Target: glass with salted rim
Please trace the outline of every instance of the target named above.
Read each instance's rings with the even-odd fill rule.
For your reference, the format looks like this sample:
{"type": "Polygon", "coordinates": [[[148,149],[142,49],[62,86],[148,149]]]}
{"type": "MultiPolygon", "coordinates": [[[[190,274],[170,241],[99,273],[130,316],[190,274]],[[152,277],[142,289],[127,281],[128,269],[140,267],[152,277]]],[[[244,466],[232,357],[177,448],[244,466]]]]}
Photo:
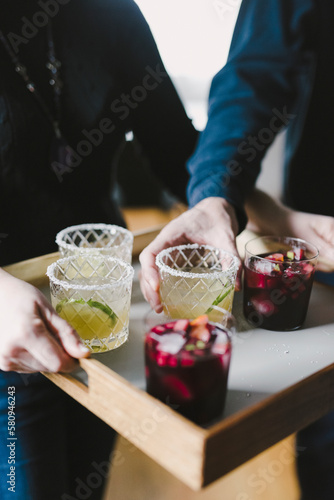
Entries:
{"type": "Polygon", "coordinates": [[[205,425],[222,415],[226,397],[227,385],[232,347],[232,338],[235,331],[235,319],[229,312],[213,306],[220,313],[221,322],[210,322],[207,317],[202,316],[192,321],[186,319],[172,320],[161,314],[149,313],[146,318],[146,333],[144,342],[146,381],[147,392],[198,424],[205,425]]]}
{"type": "Polygon", "coordinates": [[[232,308],[236,277],[239,263],[237,258],[230,253],[221,249],[206,245],[191,244],[167,248],[156,256],[156,264],[159,270],[160,280],[160,296],[163,307],[164,313],[171,318],[187,318],[193,319],[206,313],[212,321],[219,319],[219,315],[213,306],[219,306],[231,313],[232,308]]]}
{"type": "Polygon", "coordinates": [[[84,254],[61,259],[49,266],[47,272],[50,282],[51,302],[57,313],[75,329],[85,345],[93,352],[104,352],[117,348],[127,340],[129,331],[128,327],[132,285],[134,270],[129,264],[121,260],[97,254],[91,255],[84,254]]]}
{"type": "Polygon", "coordinates": [[[107,256],[118,258],[130,264],[132,260],[133,234],[128,230],[120,226],[108,224],[100,224],[90,223],[67,227],[61,231],[56,236],[56,243],[58,246],[61,257],[67,257],[79,253],[87,253],[97,252],[107,256]]]}
{"type": "Polygon", "coordinates": [[[265,236],[250,240],[245,246],[244,277],[244,314],[247,320],[254,326],[276,331],[286,331],[298,329],[302,326],[306,317],[318,255],[318,249],[312,244],[301,239],[286,237],[265,236]]]}

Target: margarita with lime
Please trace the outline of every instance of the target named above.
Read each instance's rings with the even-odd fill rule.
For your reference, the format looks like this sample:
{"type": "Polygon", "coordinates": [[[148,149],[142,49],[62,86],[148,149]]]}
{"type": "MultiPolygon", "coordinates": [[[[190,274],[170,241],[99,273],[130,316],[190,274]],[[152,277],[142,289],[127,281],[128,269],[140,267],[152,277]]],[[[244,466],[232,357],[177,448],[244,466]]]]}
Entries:
{"type": "Polygon", "coordinates": [[[133,270],[131,266],[124,261],[100,255],[90,255],[89,257],[83,256],[74,256],[59,260],[48,268],[48,275],[50,279],[51,300],[56,312],[74,328],[87,347],[93,352],[103,352],[119,347],[128,339],[128,329],[133,270]]]}
{"type": "Polygon", "coordinates": [[[208,315],[211,321],[219,321],[219,315],[213,306],[217,306],[231,313],[233,302],[235,283],[238,266],[238,261],[233,255],[220,249],[203,245],[192,244],[169,248],[159,253],[156,260],[160,276],[160,296],[165,315],[171,318],[186,318],[193,319],[204,314],[208,315]]]}
{"type": "Polygon", "coordinates": [[[113,301],[113,308],[117,307],[118,314],[105,303],[97,301],[91,299],[87,301],[83,299],[73,300],[65,300],[56,303],[55,308],[59,315],[64,319],[76,330],[80,337],[92,352],[101,352],[109,350],[119,346],[126,341],[128,331],[127,327],[129,320],[129,312],[127,303],[123,303],[117,304],[113,301]]]}
{"type": "Polygon", "coordinates": [[[231,313],[234,294],[234,285],[229,282],[224,283],[223,281],[218,279],[213,282],[211,276],[204,276],[208,271],[200,268],[196,269],[185,268],[183,271],[187,273],[191,273],[191,277],[185,276],[181,278],[177,276],[170,276],[168,281],[162,280],[160,286],[160,294],[165,314],[173,318],[195,318],[203,314],[207,314],[211,320],[216,312],[212,307],[216,305],[231,313]],[[198,279],[194,278],[194,275],[198,275],[198,279]]]}

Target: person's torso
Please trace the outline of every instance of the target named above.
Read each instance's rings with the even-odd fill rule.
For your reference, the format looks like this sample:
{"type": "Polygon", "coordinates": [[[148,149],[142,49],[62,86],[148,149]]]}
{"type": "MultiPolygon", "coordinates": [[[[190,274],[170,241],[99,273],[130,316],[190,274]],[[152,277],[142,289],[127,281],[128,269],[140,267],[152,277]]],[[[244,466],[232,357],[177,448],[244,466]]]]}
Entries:
{"type": "MultiPolygon", "coordinates": [[[[286,171],[285,188],[285,200],[291,206],[299,210],[334,216],[334,203],[333,199],[334,181],[333,147],[334,127],[334,28],[334,4],[329,0],[315,0],[319,17],[316,36],[314,76],[309,79],[310,89],[309,101],[301,100],[299,109],[296,110],[296,128],[293,122],[287,136],[287,150],[291,155],[289,159],[286,171]],[[295,133],[298,127],[300,132],[295,133]],[[296,147],[292,142],[297,142],[296,147]]],[[[305,88],[300,91],[305,92],[305,88]]]]}
{"type": "MultiPolygon", "coordinates": [[[[0,265],[36,254],[37,245],[28,241],[29,234],[36,236],[39,230],[41,238],[38,248],[38,254],[53,250],[55,232],[71,224],[102,221],[124,224],[117,209],[110,200],[111,170],[112,158],[123,138],[125,131],[132,126],[126,120],[115,123],[110,104],[122,94],[122,79],[120,41],[122,26],[116,16],[122,16],[119,0],[112,2],[115,7],[115,26],[106,26],[112,16],[112,7],[107,8],[108,20],[103,21],[103,0],[94,6],[92,2],[73,0],[67,4],[60,5],[56,15],[47,15],[36,1],[24,4],[22,11],[16,11],[14,3],[8,9],[0,27],[21,62],[26,66],[28,75],[34,83],[52,116],[56,116],[53,87],[49,84],[51,75],[46,67],[48,48],[48,31],[43,19],[51,20],[56,57],[61,61],[60,75],[63,83],[60,105],[61,117],[60,127],[71,152],[70,162],[60,161],[51,146],[55,136],[52,124],[15,69],[13,62],[0,43],[0,232],[7,235],[0,248],[2,255],[0,265]],[[16,247],[21,240],[25,250],[16,247]]],[[[16,7],[20,8],[24,3],[18,0],[16,7]]]]}

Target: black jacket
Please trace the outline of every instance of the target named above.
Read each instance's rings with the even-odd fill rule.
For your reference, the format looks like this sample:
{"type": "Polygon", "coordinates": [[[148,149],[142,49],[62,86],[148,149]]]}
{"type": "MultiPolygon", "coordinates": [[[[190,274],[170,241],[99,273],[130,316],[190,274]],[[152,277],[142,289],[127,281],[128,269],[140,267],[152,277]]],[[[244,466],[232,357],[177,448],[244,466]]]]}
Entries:
{"type": "Polygon", "coordinates": [[[184,198],[187,175],[184,165],[193,150],[197,136],[167,75],[148,26],[133,0],[54,0],[52,9],[46,12],[42,5],[49,3],[32,0],[0,0],[1,14],[0,27],[11,47],[15,51],[50,108],[54,112],[53,91],[48,82],[50,77],[45,65],[47,61],[47,21],[51,20],[56,54],[62,64],[61,73],[64,84],[61,105],[61,129],[73,152],[68,164],[50,162],[50,149],[54,134],[51,124],[15,70],[7,53],[0,43],[0,266],[55,250],[54,239],[56,232],[69,225],[86,222],[104,222],[124,224],[117,208],[109,196],[115,174],[110,166],[126,131],[133,130],[149,160],[150,166],[177,196],[184,198]]]}

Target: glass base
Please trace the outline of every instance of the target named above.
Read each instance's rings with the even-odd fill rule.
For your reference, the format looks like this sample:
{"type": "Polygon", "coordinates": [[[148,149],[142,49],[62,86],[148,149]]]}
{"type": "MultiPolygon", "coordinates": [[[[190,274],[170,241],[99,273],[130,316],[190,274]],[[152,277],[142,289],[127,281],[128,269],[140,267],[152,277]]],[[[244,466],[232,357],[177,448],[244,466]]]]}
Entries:
{"type": "Polygon", "coordinates": [[[92,353],[96,353],[105,352],[115,349],[119,347],[127,341],[129,333],[129,326],[125,327],[119,332],[115,336],[112,332],[109,337],[103,338],[94,337],[93,339],[87,340],[82,339],[84,344],[92,353]]]}

